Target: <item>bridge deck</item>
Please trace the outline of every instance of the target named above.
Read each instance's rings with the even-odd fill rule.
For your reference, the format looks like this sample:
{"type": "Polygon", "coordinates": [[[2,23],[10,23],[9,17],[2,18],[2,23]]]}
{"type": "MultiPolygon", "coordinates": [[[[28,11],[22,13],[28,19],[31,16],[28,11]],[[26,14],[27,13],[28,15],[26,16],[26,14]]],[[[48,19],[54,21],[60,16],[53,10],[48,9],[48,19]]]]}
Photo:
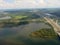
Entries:
{"type": "Polygon", "coordinates": [[[51,19],[46,17],[44,17],[45,20],[53,26],[55,32],[60,36],[60,26],[51,19]]]}

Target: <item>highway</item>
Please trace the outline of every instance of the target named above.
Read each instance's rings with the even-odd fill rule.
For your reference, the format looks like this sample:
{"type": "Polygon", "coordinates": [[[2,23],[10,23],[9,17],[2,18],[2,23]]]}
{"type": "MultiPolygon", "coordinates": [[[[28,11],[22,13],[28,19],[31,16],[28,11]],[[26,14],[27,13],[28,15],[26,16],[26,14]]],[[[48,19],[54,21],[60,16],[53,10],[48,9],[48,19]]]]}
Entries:
{"type": "Polygon", "coordinates": [[[54,30],[60,37],[60,27],[57,23],[53,21],[54,20],[50,18],[47,16],[52,16],[52,15],[47,13],[41,12],[39,13],[35,13],[38,15],[43,17],[49,24],[51,24],[54,29],[54,30]],[[42,15],[43,15],[44,16],[42,16],[42,15]]]}
{"type": "Polygon", "coordinates": [[[60,26],[51,19],[47,17],[44,17],[44,18],[47,22],[53,26],[55,32],[60,36],[60,26]]]}

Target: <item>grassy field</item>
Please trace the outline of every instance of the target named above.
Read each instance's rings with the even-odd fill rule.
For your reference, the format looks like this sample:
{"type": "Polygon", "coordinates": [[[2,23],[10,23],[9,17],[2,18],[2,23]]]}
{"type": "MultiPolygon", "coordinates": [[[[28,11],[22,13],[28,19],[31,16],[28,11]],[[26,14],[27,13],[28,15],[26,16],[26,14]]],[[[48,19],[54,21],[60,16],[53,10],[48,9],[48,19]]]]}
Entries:
{"type": "Polygon", "coordinates": [[[35,38],[47,39],[56,39],[57,38],[57,34],[55,33],[53,29],[40,29],[39,31],[33,32],[30,34],[30,37],[35,38]]]}
{"type": "Polygon", "coordinates": [[[20,16],[12,16],[12,18],[17,19],[27,18],[29,16],[22,16],[18,15],[20,16]]]}

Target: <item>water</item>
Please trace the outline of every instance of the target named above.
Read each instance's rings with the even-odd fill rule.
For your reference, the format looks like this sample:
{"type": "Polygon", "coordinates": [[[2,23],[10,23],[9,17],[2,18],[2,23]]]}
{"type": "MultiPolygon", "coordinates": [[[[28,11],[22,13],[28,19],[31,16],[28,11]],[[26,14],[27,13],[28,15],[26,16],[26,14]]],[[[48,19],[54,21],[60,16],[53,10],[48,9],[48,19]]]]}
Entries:
{"type": "Polygon", "coordinates": [[[51,27],[43,23],[30,23],[25,25],[21,25],[17,27],[6,28],[8,27],[4,28],[0,28],[0,45],[8,45],[6,44],[11,45],[19,45],[17,44],[22,45],[59,45],[59,43],[60,45],[59,40],[54,40],[56,39],[52,40],[41,40],[39,39],[35,40],[30,38],[29,35],[30,33],[31,35],[31,32],[37,31],[42,28],[51,28],[51,27]]]}

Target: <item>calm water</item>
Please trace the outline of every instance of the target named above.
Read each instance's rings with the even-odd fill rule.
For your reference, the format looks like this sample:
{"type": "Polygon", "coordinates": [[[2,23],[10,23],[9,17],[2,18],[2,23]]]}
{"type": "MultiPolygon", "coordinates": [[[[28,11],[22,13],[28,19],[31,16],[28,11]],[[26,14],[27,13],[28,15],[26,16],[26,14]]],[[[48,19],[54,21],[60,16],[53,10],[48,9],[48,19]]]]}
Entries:
{"type": "MultiPolygon", "coordinates": [[[[51,28],[51,27],[49,27],[49,26],[43,23],[30,23],[25,25],[21,25],[17,27],[12,27],[12,28],[0,28],[0,45],[7,45],[7,43],[11,43],[10,45],[16,45],[19,44],[19,45],[60,45],[60,43],[59,43],[60,41],[59,40],[55,40],[55,39],[54,40],[40,40],[40,39],[35,40],[35,39],[32,39],[29,37],[29,35],[32,32],[36,31],[42,28],[51,28]],[[11,42],[13,42],[12,44],[11,42]]],[[[9,44],[8,45],[9,45],[9,44]]]]}

